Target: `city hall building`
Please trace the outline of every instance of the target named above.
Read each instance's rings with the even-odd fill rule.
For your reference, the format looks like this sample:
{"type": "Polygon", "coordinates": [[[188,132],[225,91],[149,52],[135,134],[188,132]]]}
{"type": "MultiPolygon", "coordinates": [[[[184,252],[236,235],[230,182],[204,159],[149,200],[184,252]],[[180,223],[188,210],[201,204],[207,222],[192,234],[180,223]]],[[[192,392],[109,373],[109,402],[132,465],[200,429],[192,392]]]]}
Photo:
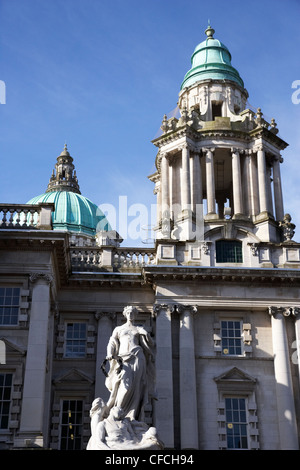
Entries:
{"type": "Polygon", "coordinates": [[[123,309],[130,304],[138,308],[138,321],[151,335],[155,343],[156,387],[145,410],[147,423],[155,426],[166,449],[224,450],[229,449],[298,449],[300,432],[299,347],[300,341],[300,244],[293,240],[295,226],[284,209],[281,179],[282,155],[288,144],[279,136],[275,120],[266,121],[260,108],[255,111],[248,106],[248,93],[238,72],[232,65],[230,52],[224,44],[214,37],[215,31],[209,26],[204,40],[194,49],[190,69],[183,78],[178,98],[179,117],[163,118],[160,136],[154,140],[156,172],[150,176],[157,199],[157,215],[154,246],[124,248],[120,236],[96,205],[81,194],[73,159],[66,146],[57,158],[52,177],[41,188],[44,193],[23,204],[0,204],[0,449],[40,448],[53,449],[85,449],[90,436],[90,408],[95,397],[109,398],[102,367],[108,341],[114,327],[124,322],[123,309]]]}

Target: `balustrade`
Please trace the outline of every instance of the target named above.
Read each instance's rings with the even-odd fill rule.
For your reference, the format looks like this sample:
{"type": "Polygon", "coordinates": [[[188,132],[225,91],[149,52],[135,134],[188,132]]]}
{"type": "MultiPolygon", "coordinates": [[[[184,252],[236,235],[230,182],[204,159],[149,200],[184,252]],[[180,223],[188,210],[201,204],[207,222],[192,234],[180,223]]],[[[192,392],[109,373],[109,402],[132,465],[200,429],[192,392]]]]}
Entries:
{"type": "MultiPolygon", "coordinates": [[[[41,204],[37,205],[23,204],[0,204],[0,229],[37,229],[41,228],[40,225],[41,215],[44,208],[41,204]]],[[[49,228],[51,228],[51,220],[49,220],[48,223],[49,228]]],[[[51,218],[51,213],[49,210],[49,214],[51,218]]],[[[45,224],[43,224],[43,228],[45,228],[45,224]]],[[[45,207],[50,205],[48,203],[45,207]]]]}
{"type": "MultiPolygon", "coordinates": [[[[138,248],[118,248],[116,249],[112,249],[112,263],[111,267],[115,270],[133,270],[141,268],[148,265],[155,264],[155,250],[151,248],[146,249],[138,248]]],[[[97,271],[101,270],[105,267],[103,260],[103,247],[71,247],[71,262],[73,270],[82,271],[97,271]]]]}
{"type": "Polygon", "coordinates": [[[146,249],[132,248],[127,248],[123,249],[121,248],[116,250],[114,254],[114,267],[121,268],[138,268],[153,264],[155,264],[155,250],[150,248],[146,249]]]}

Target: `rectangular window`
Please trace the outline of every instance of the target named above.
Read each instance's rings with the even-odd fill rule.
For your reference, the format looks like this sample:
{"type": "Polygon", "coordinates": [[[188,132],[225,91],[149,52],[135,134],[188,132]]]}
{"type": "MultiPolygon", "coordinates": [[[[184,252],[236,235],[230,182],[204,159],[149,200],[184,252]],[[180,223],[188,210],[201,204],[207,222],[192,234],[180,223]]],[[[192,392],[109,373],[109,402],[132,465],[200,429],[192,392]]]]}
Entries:
{"type": "Polygon", "coordinates": [[[216,240],[216,263],[243,263],[242,242],[234,240],[216,240]]]}
{"type": "Polygon", "coordinates": [[[20,288],[4,287],[0,287],[0,325],[18,325],[18,317],[20,302],[20,288]]]}
{"type": "Polygon", "coordinates": [[[87,332],[86,323],[67,323],[66,330],[65,356],[69,358],[80,358],[85,357],[86,353],[87,332]]]}
{"type": "Polygon", "coordinates": [[[60,450],[81,450],[82,431],[83,413],[83,400],[63,400],[62,404],[61,421],[60,450]]]}
{"type": "Polygon", "coordinates": [[[240,321],[221,321],[221,331],[222,351],[222,355],[242,355],[242,327],[240,321]]]}
{"type": "Polygon", "coordinates": [[[12,373],[0,373],[0,429],[8,429],[11,396],[12,384],[12,373]]]}
{"type": "Polygon", "coordinates": [[[226,427],[227,441],[227,449],[247,449],[248,447],[247,418],[246,407],[246,398],[225,398],[226,427]]]}

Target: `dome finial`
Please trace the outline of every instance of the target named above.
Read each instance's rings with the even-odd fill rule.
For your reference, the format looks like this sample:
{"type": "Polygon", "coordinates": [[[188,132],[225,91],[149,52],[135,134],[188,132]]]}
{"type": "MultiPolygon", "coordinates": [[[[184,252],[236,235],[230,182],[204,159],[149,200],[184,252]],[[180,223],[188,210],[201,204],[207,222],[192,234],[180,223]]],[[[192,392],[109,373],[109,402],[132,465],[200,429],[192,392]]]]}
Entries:
{"type": "Polygon", "coordinates": [[[211,27],[210,22],[210,20],[208,20],[208,26],[206,30],[205,31],[206,36],[207,34],[207,39],[213,39],[213,34],[214,36],[215,30],[211,27]]]}

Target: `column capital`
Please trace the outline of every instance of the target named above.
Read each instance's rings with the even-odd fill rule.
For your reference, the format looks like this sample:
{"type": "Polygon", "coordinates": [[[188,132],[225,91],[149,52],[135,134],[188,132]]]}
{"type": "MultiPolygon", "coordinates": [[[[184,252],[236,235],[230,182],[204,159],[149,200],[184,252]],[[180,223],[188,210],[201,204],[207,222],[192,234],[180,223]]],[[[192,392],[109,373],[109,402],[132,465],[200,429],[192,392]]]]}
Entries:
{"type": "Polygon", "coordinates": [[[155,318],[160,314],[161,310],[165,310],[169,318],[171,318],[171,314],[175,311],[175,305],[173,304],[155,304],[154,306],[153,304],[152,316],[155,318]]]}
{"type": "Polygon", "coordinates": [[[292,315],[296,318],[300,318],[300,307],[293,307],[292,310],[292,315]]]}
{"type": "Polygon", "coordinates": [[[283,158],[280,154],[275,154],[274,157],[274,162],[283,163],[284,159],[283,158]]]}
{"type": "Polygon", "coordinates": [[[259,151],[264,151],[264,145],[262,144],[257,144],[253,147],[252,151],[253,149],[253,152],[257,153],[259,151]]]}
{"type": "Polygon", "coordinates": [[[186,305],[178,304],[177,306],[176,304],[176,309],[179,314],[181,314],[187,311],[192,315],[194,315],[196,314],[198,310],[197,306],[191,305],[186,305]]]}
{"type": "Polygon", "coordinates": [[[300,308],[288,307],[283,307],[272,306],[268,307],[268,312],[270,315],[275,317],[277,314],[282,315],[285,317],[287,317],[293,315],[298,315],[296,314],[300,313],[300,308]]]}
{"type": "Polygon", "coordinates": [[[99,321],[103,318],[106,318],[111,320],[115,319],[116,315],[116,313],[115,312],[105,311],[96,311],[95,314],[95,318],[98,322],[99,321]]]}
{"type": "Polygon", "coordinates": [[[245,149],[236,147],[231,147],[231,153],[233,154],[237,153],[239,154],[243,154],[245,151],[245,149]]]}
{"type": "Polygon", "coordinates": [[[197,150],[195,146],[191,143],[186,141],[182,143],[178,146],[178,150],[181,150],[185,149],[190,151],[193,152],[197,150]]]}
{"type": "Polygon", "coordinates": [[[161,158],[166,157],[167,159],[168,153],[169,152],[164,151],[160,151],[160,156],[161,158]]]}
{"type": "Polygon", "coordinates": [[[215,151],[215,147],[204,147],[200,150],[202,150],[202,152],[207,154],[209,152],[214,153],[215,151]]]}
{"type": "Polygon", "coordinates": [[[34,272],[36,273],[31,273],[29,279],[31,283],[36,283],[34,282],[42,281],[50,285],[53,283],[54,279],[52,275],[52,274],[40,272],[34,272]]]}

